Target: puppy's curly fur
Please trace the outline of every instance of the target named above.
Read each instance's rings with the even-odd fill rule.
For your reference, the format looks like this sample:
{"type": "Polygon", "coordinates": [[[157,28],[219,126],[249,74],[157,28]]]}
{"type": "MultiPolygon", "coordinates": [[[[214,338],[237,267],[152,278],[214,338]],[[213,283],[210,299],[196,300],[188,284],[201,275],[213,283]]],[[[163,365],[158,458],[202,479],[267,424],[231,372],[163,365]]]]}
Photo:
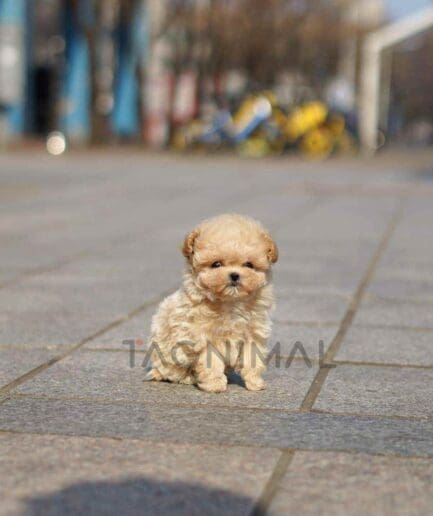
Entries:
{"type": "Polygon", "coordinates": [[[271,281],[271,265],[277,261],[278,253],[276,245],[267,231],[254,219],[234,214],[226,214],[204,221],[184,239],[183,253],[188,261],[181,288],[162,302],[153,318],[150,338],[152,349],[152,367],[147,376],[148,380],[167,381],[188,384],[197,384],[200,389],[210,392],[221,392],[227,389],[226,370],[233,369],[241,375],[247,389],[257,391],[266,388],[262,375],[265,369],[264,359],[266,343],[271,331],[270,312],[274,305],[271,281]]]}

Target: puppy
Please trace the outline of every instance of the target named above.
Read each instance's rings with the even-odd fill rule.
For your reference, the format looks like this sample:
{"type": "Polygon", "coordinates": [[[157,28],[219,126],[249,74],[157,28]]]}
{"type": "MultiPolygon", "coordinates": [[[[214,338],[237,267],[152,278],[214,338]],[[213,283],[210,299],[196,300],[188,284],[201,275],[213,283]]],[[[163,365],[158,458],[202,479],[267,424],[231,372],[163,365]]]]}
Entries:
{"type": "Polygon", "coordinates": [[[221,392],[227,390],[227,371],[234,370],[241,376],[248,390],[257,391],[264,389],[265,385],[262,375],[265,369],[266,342],[271,332],[270,312],[274,305],[271,281],[271,265],[277,261],[278,255],[277,246],[267,231],[254,219],[234,214],[226,214],[205,221],[188,234],[183,245],[183,253],[187,260],[187,269],[184,275],[182,288],[163,300],[152,320],[150,341],[152,366],[147,375],[147,380],[164,381],[195,385],[206,392],[221,392]]]}

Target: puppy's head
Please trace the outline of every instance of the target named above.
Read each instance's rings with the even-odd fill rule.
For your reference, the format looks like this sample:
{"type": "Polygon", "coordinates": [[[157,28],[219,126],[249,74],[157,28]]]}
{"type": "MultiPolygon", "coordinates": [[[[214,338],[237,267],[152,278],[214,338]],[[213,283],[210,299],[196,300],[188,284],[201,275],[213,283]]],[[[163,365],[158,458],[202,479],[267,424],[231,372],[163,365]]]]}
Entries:
{"type": "Polygon", "coordinates": [[[270,266],[277,261],[278,253],[276,245],[266,230],[254,219],[238,215],[221,215],[204,222],[192,231],[185,239],[183,247],[183,253],[188,260],[195,285],[210,299],[223,301],[231,299],[244,298],[252,295],[268,283],[270,266]]]}

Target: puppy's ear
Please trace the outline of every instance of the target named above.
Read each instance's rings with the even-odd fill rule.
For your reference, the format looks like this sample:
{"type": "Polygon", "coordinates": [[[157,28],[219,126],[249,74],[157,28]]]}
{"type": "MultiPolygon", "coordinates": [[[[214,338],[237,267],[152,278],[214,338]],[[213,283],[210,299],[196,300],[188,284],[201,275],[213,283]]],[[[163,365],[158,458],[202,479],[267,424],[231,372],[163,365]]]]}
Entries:
{"type": "Polygon", "coordinates": [[[276,244],[272,238],[268,233],[264,233],[264,238],[266,245],[266,255],[269,262],[273,264],[277,262],[278,258],[278,249],[276,244]]]}
{"type": "Polygon", "coordinates": [[[199,229],[195,229],[189,233],[186,237],[183,244],[182,250],[183,254],[186,258],[190,259],[194,252],[194,243],[196,239],[199,234],[199,229]]]}

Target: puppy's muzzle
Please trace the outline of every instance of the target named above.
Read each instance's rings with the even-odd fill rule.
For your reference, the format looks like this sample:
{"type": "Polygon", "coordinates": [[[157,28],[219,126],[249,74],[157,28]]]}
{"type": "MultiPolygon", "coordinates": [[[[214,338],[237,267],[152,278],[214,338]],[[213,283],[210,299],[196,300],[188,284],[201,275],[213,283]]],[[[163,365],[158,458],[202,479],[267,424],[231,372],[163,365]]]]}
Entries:
{"type": "Polygon", "coordinates": [[[231,285],[235,286],[236,285],[238,284],[240,279],[240,275],[238,273],[234,272],[233,272],[229,274],[230,282],[231,280],[231,285]]]}

